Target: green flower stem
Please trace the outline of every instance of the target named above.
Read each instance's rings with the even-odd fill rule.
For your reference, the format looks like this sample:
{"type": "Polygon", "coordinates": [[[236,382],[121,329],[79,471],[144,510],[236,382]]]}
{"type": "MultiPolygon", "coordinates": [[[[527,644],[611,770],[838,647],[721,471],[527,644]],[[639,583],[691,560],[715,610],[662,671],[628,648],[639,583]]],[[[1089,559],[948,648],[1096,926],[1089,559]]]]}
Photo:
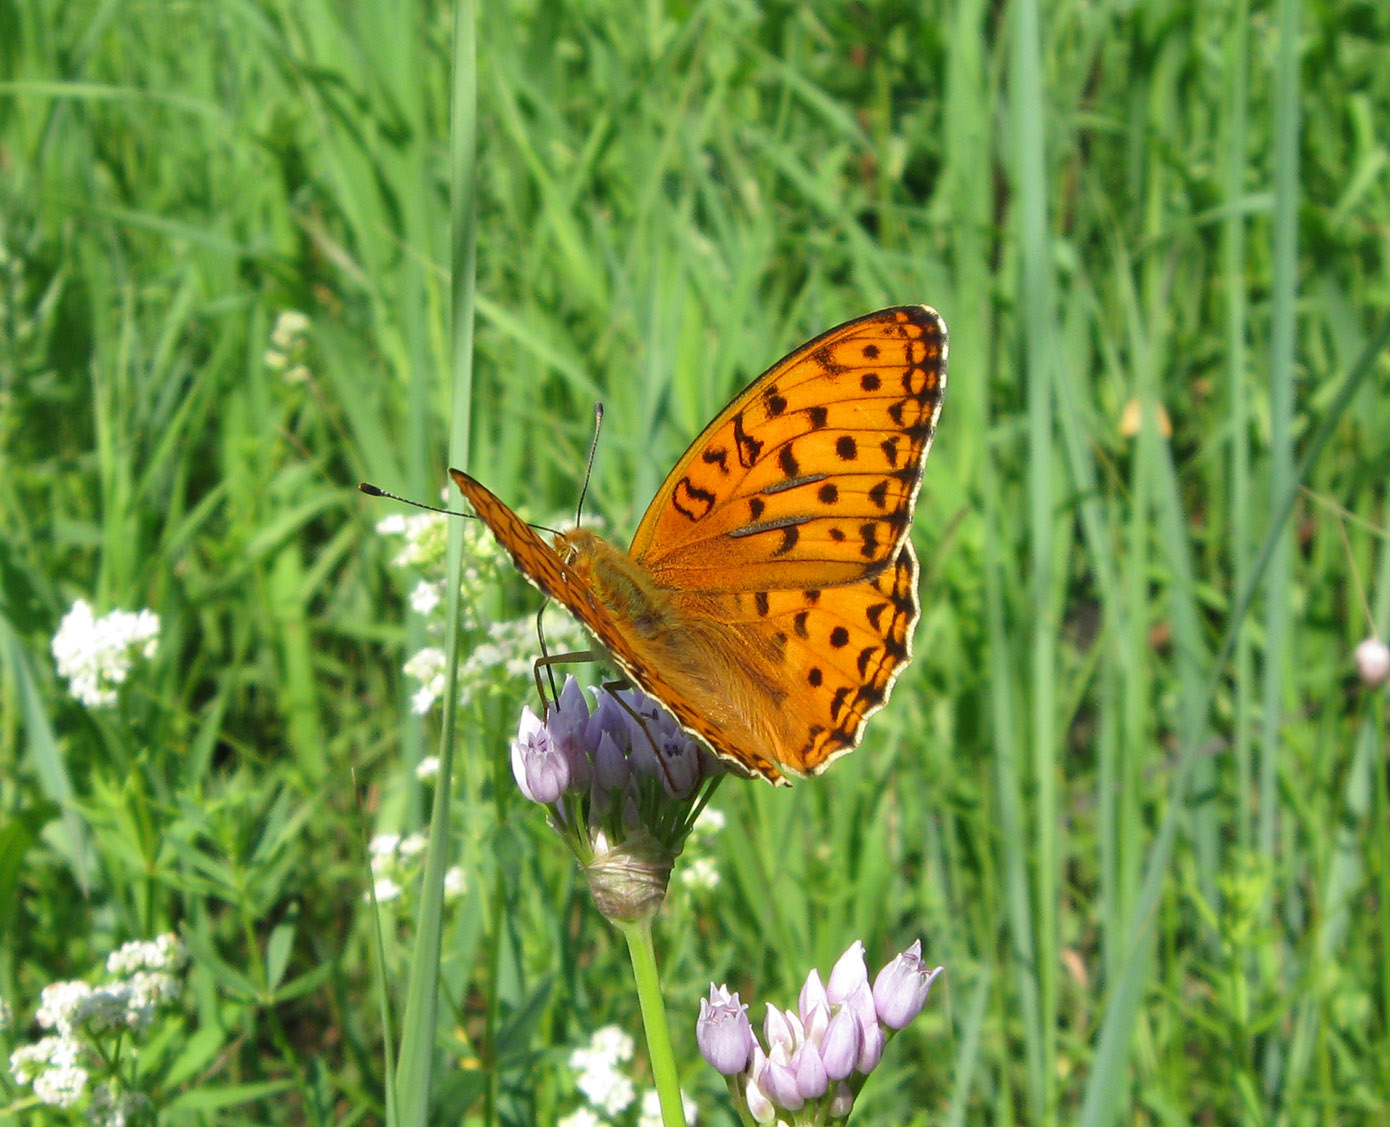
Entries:
{"type": "Polygon", "coordinates": [[[632,921],[614,921],[626,940],[629,949],[644,1026],[650,1063],[661,1109],[663,1127],[686,1127],[676,1067],[658,974],[651,929],[651,914],[640,919],[632,921]]]}

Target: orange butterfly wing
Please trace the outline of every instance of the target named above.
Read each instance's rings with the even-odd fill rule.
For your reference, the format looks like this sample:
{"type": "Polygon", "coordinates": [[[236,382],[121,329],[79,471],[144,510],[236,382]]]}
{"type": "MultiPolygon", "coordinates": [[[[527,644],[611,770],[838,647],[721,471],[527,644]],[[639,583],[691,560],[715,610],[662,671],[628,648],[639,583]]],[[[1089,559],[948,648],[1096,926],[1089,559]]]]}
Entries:
{"type": "Polygon", "coordinates": [[[881,310],[832,329],[774,365],[722,410],[678,462],[646,512],[626,557],[594,536],[579,531],[557,539],[557,552],[476,481],[451,469],[462,491],[529,579],[576,615],[632,679],[720,755],[774,782],[784,781],[779,767],[814,774],[858,744],[866,719],[886,701],[894,680],[911,656],[911,634],[918,617],[917,564],[909,538],[914,505],[946,387],[947,333],[940,316],[924,305],[881,310]]]}

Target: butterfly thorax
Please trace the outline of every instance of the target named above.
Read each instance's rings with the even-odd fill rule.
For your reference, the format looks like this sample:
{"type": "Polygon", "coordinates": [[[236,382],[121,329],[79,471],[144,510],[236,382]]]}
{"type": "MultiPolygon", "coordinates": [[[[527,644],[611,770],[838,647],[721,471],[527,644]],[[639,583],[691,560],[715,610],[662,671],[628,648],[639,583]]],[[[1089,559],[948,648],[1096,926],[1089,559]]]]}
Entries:
{"type": "Polygon", "coordinates": [[[585,529],[575,529],[556,536],[555,547],[576,577],[590,592],[596,601],[609,610],[618,620],[631,625],[639,634],[649,637],[659,635],[673,627],[669,593],[656,586],[648,573],[619,549],[599,536],[585,529]]]}

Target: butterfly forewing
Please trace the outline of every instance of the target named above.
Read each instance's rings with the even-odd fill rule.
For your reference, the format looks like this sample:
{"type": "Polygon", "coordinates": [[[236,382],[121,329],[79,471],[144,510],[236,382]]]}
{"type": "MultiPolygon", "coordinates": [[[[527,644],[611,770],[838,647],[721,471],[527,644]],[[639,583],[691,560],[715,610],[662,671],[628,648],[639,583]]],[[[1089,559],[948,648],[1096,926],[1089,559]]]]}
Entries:
{"type": "Polygon", "coordinates": [[[935,311],[919,306],[880,311],[831,330],[774,365],[721,412],[673,469],[641,522],[629,551],[663,584],[675,588],[735,586],[740,589],[841,584],[871,575],[888,562],[905,536],[944,393],[947,343],[944,325],[935,311]]]}

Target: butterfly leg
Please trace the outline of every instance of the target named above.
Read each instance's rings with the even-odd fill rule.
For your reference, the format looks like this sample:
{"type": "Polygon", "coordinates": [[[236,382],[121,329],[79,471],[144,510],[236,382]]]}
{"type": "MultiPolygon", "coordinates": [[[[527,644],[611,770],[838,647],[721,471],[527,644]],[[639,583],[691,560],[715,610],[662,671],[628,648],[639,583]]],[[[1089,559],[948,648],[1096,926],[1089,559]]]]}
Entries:
{"type": "Polygon", "coordinates": [[[600,660],[600,655],[594,651],[573,651],[557,654],[544,654],[533,662],[533,673],[539,698],[544,713],[548,715],[551,700],[558,703],[559,695],[551,670],[553,666],[574,663],[594,662],[600,660]],[[550,683],[551,698],[546,697],[540,674],[543,668],[550,683]]]}

